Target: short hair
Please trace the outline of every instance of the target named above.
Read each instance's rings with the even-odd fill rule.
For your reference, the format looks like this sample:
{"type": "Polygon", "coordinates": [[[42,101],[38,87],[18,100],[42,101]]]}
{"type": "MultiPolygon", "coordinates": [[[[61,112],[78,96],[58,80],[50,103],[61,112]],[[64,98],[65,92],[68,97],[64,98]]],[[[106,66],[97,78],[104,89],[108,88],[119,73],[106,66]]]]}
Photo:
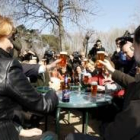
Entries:
{"type": "Polygon", "coordinates": [[[135,31],[134,34],[134,39],[136,43],[140,44],[140,26],[138,26],[135,31]]]}
{"type": "Polygon", "coordinates": [[[11,19],[7,17],[1,16],[0,14],[0,38],[9,36],[10,35],[11,35],[14,29],[13,23],[11,19]]]}
{"type": "Polygon", "coordinates": [[[119,38],[116,38],[115,42],[118,43],[116,42],[121,41],[121,37],[117,37],[119,38]]]}
{"type": "Polygon", "coordinates": [[[102,41],[98,39],[96,42],[97,44],[97,42],[101,42],[102,41]]]}

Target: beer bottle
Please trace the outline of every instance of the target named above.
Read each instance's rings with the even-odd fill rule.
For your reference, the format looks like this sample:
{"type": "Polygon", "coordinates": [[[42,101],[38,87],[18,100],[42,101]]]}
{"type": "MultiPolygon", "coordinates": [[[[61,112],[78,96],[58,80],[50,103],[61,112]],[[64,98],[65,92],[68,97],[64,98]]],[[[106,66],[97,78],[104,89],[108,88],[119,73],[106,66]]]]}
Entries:
{"type": "Polygon", "coordinates": [[[75,76],[75,85],[79,85],[79,77],[77,73],[75,76]]]}
{"type": "Polygon", "coordinates": [[[74,72],[72,72],[71,79],[71,85],[73,86],[75,81],[74,74],[74,72]]]}
{"type": "Polygon", "coordinates": [[[63,91],[65,89],[64,80],[61,80],[60,83],[60,89],[63,91]]]}
{"type": "Polygon", "coordinates": [[[64,80],[64,89],[62,91],[62,101],[65,102],[69,102],[70,100],[69,90],[68,79],[68,75],[66,73],[64,80]]]}

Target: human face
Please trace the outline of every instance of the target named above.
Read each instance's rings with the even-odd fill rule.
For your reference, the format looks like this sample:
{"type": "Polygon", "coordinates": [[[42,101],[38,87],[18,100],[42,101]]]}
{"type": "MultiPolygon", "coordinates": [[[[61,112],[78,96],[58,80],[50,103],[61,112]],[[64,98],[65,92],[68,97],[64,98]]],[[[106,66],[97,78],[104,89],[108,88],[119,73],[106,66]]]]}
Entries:
{"type": "Polygon", "coordinates": [[[97,47],[100,48],[101,46],[101,42],[97,42],[97,47]]]}
{"type": "Polygon", "coordinates": [[[70,54],[70,59],[73,60],[73,56],[71,55],[70,54]]]}
{"type": "Polygon", "coordinates": [[[76,69],[77,73],[80,74],[81,72],[81,68],[78,66],[76,69]]]}
{"type": "Polygon", "coordinates": [[[66,71],[66,67],[63,67],[62,70],[63,75],[66,71]]]}
{"type": "Polygon", "coordinates": [[[117,48],[120,48],[120,41],[119,39],[116,43],[117,48]]]}
{"type": "Polygon", "coordinates": [[[81,58],[83,58],[84,60],[85,56],[84,52],[81,52],[81,58]]]}
{"type": "Polygon", "coordinates": [[[12,52],[10,51],[13,50],[13,46],[9,39],[7,38],[4,38],[0,39],[0,48],[7,52],[8,53],[12,52]]]}
{"type": "Polygon", "coordinates": [[[94,65],[93,65],[89,63],[86,65],[87,70],[91,71],[92,73],[95,69],[94,65]]]}
{"type": "Polygon", "coordinates": [[[134,50],[133,45],[131,42],[127,42],[123,47],[122,50],[124,54],[125,54],[127,59],[130,60],[131,60],[134,55],[134,51],[133,48],[134,50]]]}
{"type": "Polygon", "coordinates": [[[85,67],[85,62],[83,60],[81,63],[82,67],[85,67]]]}
{"type": "Polygon", "coordinates": [[[134,47],[135,51],[134,49],[134,56],[136,61],[140,66],[140,44],[137,44],[134,39],[134,47]]]}
{"type": "Polygon", "coordinates": [[[104,67],[102,69],[103,74],[107,76],[109,76],[110,75],[108,70],[104,67]]]}

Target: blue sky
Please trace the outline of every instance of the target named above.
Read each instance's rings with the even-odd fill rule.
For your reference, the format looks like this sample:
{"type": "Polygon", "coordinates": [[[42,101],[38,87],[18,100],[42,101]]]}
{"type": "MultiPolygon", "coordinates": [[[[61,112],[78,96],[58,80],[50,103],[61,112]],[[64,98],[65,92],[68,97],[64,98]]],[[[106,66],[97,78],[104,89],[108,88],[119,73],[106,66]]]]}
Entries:
{"type": "MultiPolygon", "coordinates": [[[[88,29],[92,29],[98,31],[107,31],[113,28],[127,28],[130,24],[135,23],[134,18],[134,16],[133,16],[136,10],[136,9],[140,8],[140,1],[138,0],[96,0],[97,5],[98,9],[96,15],[89,20],[87,24],[83,23],[87,30],[88,29]]],[[[77,26],[73,26],[72,24],[65,22],[64,23],[65,29],[69,32],[77,32],[78,30],[77,26]]],[[[48,32],[50,28],[47,28],[43,30],[44,33],[48,32]]]]}
{"type": "Polygon", "coordinates": [[[96,16],[94,21],[89,24],[89,26],[93,26],[96,30],[101,31],[105,31],[110,29],[111,28],[122,28],[127,26],[131,24],[133,19],[133,15],[140,4],[139,0],[97,0],[98,6],[100,7],[100,11],[97,16],[96,16]]]}

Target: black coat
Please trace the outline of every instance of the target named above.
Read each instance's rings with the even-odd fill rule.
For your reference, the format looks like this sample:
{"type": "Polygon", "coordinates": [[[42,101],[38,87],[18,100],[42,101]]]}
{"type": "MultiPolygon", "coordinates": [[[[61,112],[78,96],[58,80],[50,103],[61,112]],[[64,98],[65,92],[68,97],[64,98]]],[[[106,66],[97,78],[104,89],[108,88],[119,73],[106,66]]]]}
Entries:
{"type": "Polygon", "coordinates": [[[22,65],[23,73],[27,76],[25,77],[29,77],[31,82],[33,83],[37,82],[37,80],[39,76],[38,72],[39,70],[40,65],[38,64],[30,64],[22,63],[22,65]]]}
{"type": "Polygon", "coordinates": [[[94,46],[89,52],[88,56],[91,57],[92,61],[96,62],[94,61],[96,61],[96,57],[97,51],[105,51],[105,48],[104,47],[98,48],[94,46]]]}
{"type": "Polygon", "coordinates": [[[30,111],[41,113],[46,113],[52,111],[57,106],[58,102],[58,98],[54,90],[50,90],[47,94],[43,95],[39,93],[31,86],[23,72],[21,64],[16,60],[11,58],[9,54],[0,49],[0,140],[17,140],[18,135],[16,129],[15,130],[13,119],[14,115],[14,111],[20,109],[23,107],[30,111]]]}
{"type": "Polygon", "coordinates": [[[114,122],[109,125],[106,129],[105,136],[105,140],[140,140],[140,75],[137,75],[136,79],[128,75],[122,73],[118,71],[115,71],[113,74],[113,80],[114,80],[125,87],[127,87],[125,96],[124,103],[123,111],[119,113],[116,117],[114,122]]]}

